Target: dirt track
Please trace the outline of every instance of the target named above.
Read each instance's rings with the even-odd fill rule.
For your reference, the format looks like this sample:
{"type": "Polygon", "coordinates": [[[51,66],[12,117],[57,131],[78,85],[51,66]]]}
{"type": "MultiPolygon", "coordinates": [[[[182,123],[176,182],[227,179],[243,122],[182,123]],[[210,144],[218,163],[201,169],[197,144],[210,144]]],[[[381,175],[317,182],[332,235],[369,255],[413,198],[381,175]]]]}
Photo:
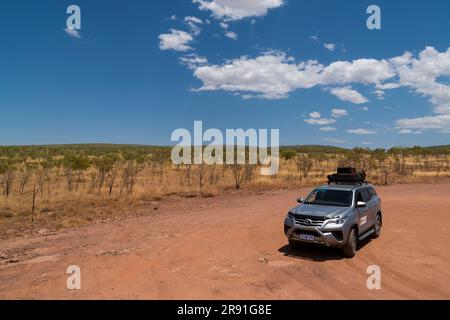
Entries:
{"type": "Polygon", "coordinates": [[[450,299],[450,184],[433,185],[406,185],[378,188],[384,206],[384,226],[382,238],[364,244],[354,259],[343,259],[338,250],[312,247],[293,252],[286,244],[282,226],[285,214],[294,205],[297,197],[306,194],[307,190],[264,193],[266,194],[194,200],[185,208],[162,209],[153,215],[86,227],[53,235],[27,239],[0,240],[0,251],[4,253],[0,260],[0,298],[59,299],[259,299],[450,299]],[[82,288],[79,292],[66,290],[66,268],[73,264],[81,266],[82,288]],[[369,291],[366,286],[368,265],[380,265],[382,272],[382,291],[369,291]]]}

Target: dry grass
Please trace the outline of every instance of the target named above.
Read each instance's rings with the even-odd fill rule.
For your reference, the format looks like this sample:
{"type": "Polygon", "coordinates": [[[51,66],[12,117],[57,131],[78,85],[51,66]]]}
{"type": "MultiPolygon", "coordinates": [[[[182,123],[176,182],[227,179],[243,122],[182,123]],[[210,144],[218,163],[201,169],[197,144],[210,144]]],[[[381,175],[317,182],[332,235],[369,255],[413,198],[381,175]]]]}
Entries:
{"type": "MultiPolygon", "coordinates": [[[[91,180],[93,169],[84,173],[78,190],[69,192],[67,186],[64,174],[61,170],[52,169],[47,180],[37,195],[36,210],[32,216],[32,192],[33,178],[28,184],[23,195],[18,190],[17,182],[11,196],[0,196],[0,238],[6,238],[21,235],[52,232],[63,229],[77,227],[91,223],[119,219],[125,216],[151,214],[159,208],[160,204],[170,198],[176,197],[180,199],[205,197],[206,198],[222,195],[226,196],[228,191],[235,188],[235,181],[231,169],[221,166],[199,168],[194,166],[179,168],[169,165],[165,165],[162,175],[156,175],[152,167],[145,167],[140,171],[131,196],[124,192],[120,193],[121,181],[119,175],[110,196],[106,185],[99,191],[91,188],[91,180]],[[203,179],[203,185],[199,185],[201,175],[203,179]]],[[[297,162],[282,160],[278,176],[271,177],[260,176],[257,167],[242,187],[248,190],[267,190],[289,188],[290,189],[323,184],[327,175],[333,173],[339,164],[339,160],[329,161],[315,161],[306,177],[298,171],[297,162]]],[[[427,164],[426,168],[418,166],[413,158],[407,158],[403,172],[398,172],[391,160],[385,166],[369,171],[369,181],[376,184],[386,184],[386,174],[388,175],[388,184],[397,183],[432,183],[443,180],[447,181],[450,174],[447,169],[434,170],[433,161],[442,161],[442,159],[431,159],[431,164],[427,164]]]]}

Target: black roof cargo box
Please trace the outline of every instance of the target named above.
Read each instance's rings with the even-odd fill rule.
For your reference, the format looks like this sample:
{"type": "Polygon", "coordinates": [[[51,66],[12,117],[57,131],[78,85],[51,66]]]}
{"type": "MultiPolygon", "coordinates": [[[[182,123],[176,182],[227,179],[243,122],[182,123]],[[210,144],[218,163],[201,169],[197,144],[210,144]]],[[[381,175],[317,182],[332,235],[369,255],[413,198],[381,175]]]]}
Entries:
{"type": "Polygon", "coordinates": [[[333,183],[340,184],[359,184],[366,183],[366,174],[364,170],[358,171],[354,168],[346,167],[341,167],[343,168],[338,168],[337,173],[332,175],[328,175],[328,182],[329,184],[333,183]]]}

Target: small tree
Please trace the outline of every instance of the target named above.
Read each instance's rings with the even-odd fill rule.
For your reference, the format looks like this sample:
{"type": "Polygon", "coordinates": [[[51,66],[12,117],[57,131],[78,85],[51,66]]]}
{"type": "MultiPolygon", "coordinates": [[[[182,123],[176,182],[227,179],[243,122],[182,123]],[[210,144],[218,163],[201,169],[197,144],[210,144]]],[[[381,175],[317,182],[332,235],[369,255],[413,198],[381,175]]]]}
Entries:
{"type": "Polygon", "coordinates": [[[25,192],[25,190],[32,176],[32,172],[30,167],[29,165],[25,163],[24,168],[20,171],[19,180],[19,191],[22,196],[25,192]]]}
{"type": "Polygon", "coordinates": [[[196,170],[195,170],[197,178],[198,184],[198,185],[200,192],[203,192],[203,187],[205,182],[205,178],[207,171],[207,165],[203,163],[202,164],[196,165],[196,170]]]}
{"type": "Polygon", "coordinates": [[[10,160],[0,160],[0,168],[1,184],[3,189],[3,193],[7,198],[12,192],[14,183],[16,176],[15,172],[16,168],[16,165],[10,160]]]}
{"type": "Polygon", "coordinates": [[[245,165],[235,163],[229,166],[231,167],[232,172],[235,184],[235,189],[238,190],[240,189],[244,180],[245,174],[245,165]]]}
{"type": "MultiPolygon", "coordinates": [[[[94,160],[94,165],[97,170],[96,177],[96,182],[98,190],[98,195],[100,195],[101,191],[102,188],[110,173],[113,169],[114,168],[115,160],[113,157],[104,157],[94,160]]],[[[112,185],[110,188],[110,195],[112,191],[112,185]]],[[[114,175],[114,180],[115,178],[115,173],[114,175]]],[[[113,180],[112,183],[114,182],[113,180]]]]}
{"type": "Polygon", "coordinates": [[[289,178],[292,178],[293,174],[292,173],[292,163],[294,160],[297,154],[298,153],[294,150],[289,149],[287,150],[282,150],[280,153],[281,158],[285,161],[286,161],[288,168],[288,174],[289,178]]]}
{"type": "Polygon", "coordinates": [[[309,175],[311,170],[313,166],[313,162],[311,158],[307,155],[301,154],[303,155],[298,156],[296,161],[297,169],[301,176],[305,179],[307,179],[308,175],[309,175]]]}
{"type": "Polygon", "coordinates": [[[144,168],[144,157],[137,157],[134,159],[128,159],[125,163],[122,169],[122,181],[121,194],[126,188],[128,196],[132,194],[139,172],[144,168]]]}
{"type": "Polygon", "coordinates": [[[67,183],[68,191],[70,192],[74,189],[77,191],[82,180],[84,172],[90,167],[90,162],[88,158],[83,156],[68,156],[64,158],[63,166],[64,165],[66,180],[67,178],[67,183]]]}

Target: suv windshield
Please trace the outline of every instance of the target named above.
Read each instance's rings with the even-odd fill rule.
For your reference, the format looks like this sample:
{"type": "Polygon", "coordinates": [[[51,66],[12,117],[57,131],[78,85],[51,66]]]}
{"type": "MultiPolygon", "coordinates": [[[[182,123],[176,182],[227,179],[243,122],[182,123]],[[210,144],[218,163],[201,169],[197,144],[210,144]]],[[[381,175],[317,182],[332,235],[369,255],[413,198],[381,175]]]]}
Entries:
{"type": "Polygon", "coordinates": [[[353,196],[351,191],[333,190],[317,189],[312,192],[308,197],[304,203],[306,204],[319,205],[337,206],[350,207],[352,204],[352,200],[353,196]]]}

